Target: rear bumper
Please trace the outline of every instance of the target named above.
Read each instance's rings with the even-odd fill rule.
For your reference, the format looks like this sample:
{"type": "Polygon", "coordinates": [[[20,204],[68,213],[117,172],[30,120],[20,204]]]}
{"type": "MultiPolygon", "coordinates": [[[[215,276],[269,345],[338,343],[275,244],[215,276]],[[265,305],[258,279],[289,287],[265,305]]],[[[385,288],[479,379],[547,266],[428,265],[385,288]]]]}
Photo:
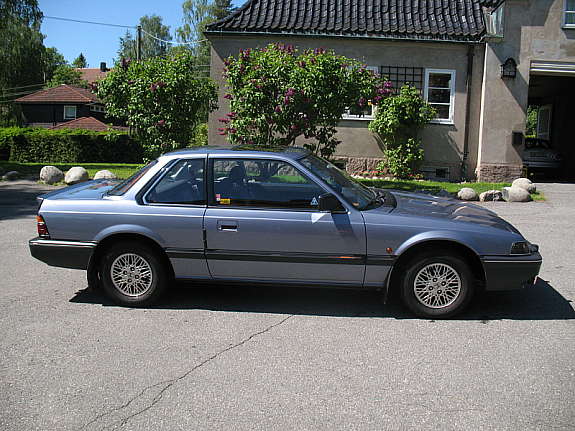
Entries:
{"type": "Polygon", "coordinates": [[[80,269],[84,270],[88,268],[88,265],[96,246],[96,242],[68,241],[55,240],[35,238],[29,241],[30,252],[33,257],[51,266],[75,269],[80,269]]]}
{"type": "Polygon", "coordinates": [[[483,256],[482,261],[486,277],[486,290],[491,291],[509,290],[518,289],[534,284],[542,263],[542,257],[538,252],[527,256],[483,256]]]}

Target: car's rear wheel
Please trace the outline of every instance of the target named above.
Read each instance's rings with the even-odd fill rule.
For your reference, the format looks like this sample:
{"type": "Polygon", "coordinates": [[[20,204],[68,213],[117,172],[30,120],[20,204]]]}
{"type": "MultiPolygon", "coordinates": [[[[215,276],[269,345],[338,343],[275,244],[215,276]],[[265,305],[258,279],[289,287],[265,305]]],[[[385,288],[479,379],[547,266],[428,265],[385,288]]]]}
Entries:
{"type": "Polygon", "coordinates": [[[167,286],[168,276],[165,266],[154,250],[143,244],[136,242],[123,242],[112,245],[106,252],[101,260],[101,273],[104,290],[113,301],[121,305],[132,306],[146,306],[155,303],[167,286]]]}
{"type": "Polygon", "coordinates": [[[472,273],[467,262],[456,256],[444,252],[432,253],[413,259],[407,264],[401,287],[403,303],[413,312],[419,316],[430,318],[448,318],[460,313],[468,304],[473,294],[473,278],[472,273]]]}

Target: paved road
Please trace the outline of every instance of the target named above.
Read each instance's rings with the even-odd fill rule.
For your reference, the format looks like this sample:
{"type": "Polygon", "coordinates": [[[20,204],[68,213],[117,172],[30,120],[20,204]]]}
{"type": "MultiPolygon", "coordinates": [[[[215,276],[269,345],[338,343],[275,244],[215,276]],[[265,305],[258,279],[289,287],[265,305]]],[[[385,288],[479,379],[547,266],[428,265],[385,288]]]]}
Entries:
{"type": "Polygon", "coordinates": [[[30,258],[25,241],[35,234],[34,195],[38,193],[38,185],[0,183],[0,422],[1,430],[52,430],[331,429],[534,429],[573,430],[575,426],[575,327],[573,268],[575,205],[573,185],[542,185],[549,202],[522,204],[488,204],[514,224],[531,240],[540,243],[544,260],[540,282],[529,291],[485,295],[476,300],[473,307],[456,321],[433,321],[410,318],[397,303],[382,306],[373,292],[222,287],[172,290],[162,307],[140,310],[116,307],[97,294],[87,293],[83,272],[48,267],[30,258]]]}

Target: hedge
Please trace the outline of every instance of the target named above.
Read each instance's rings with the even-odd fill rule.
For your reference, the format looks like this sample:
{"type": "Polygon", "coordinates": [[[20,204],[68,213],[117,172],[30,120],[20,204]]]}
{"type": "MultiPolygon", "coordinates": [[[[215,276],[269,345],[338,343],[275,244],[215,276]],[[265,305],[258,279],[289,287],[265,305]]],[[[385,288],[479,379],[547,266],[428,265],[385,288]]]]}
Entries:
{"type": "Polygon", "coordinates": [[[43,162],[66,163],[87,162],[142,163],[143,153],[142,147],[135,138],[125,133],[115,131],[99,132],[76,129],[63,129],[59,130],[22,128],[10,127],[12,128],[0,128],[0,150],[6,151],[9,147],[10,151],[9,160],[15,162],[43,162]]]}

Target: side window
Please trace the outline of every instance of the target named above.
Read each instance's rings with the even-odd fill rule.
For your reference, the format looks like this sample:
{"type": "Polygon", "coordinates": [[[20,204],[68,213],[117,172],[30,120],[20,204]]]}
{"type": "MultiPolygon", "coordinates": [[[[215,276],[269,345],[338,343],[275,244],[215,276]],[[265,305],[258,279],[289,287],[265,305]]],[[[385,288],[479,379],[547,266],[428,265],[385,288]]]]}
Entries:
{"type": "Polygon", "coordinates": [[[177,204],[188,204],[201,205],[206,203],[205,195],[204,174],[204,159],[192,159],[188,160],[180,160],[169,169],[161,179],[148,193],[145,198],[148,203],[177,204]]]}
{"type": "Polygon", "coordinates": [[[430,69],[426,69],[424,97],[426,101],[430,103],[437,112],[437,117],[431,122],[452,124],[453,123],[455,91],[455,70],[430,69]]]}
{"type": "Polygon", "coordinates": [[[213,203],[217,206],[243,206],[277,208],[312,209],[317,209],[319,196],[324,193],[323,189],[303,175],[290,164],[282,161],[268,160],[234,159],[215,159],[213,163],[214,189],[213,203]]]}

